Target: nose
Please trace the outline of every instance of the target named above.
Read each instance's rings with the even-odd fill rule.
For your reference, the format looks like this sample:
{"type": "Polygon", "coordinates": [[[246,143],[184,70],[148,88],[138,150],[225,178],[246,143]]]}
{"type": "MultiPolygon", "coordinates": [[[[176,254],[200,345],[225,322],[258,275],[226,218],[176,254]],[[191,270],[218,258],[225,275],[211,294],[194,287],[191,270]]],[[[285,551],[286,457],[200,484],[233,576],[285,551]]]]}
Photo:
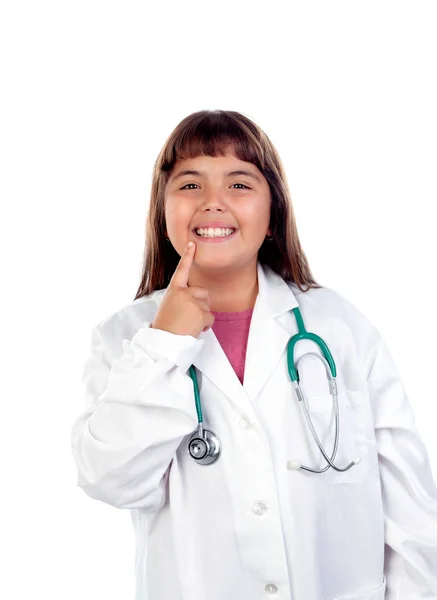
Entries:
{"type": "Polygon", "coordinates": [[[202,210],[208,210],[212,211],[217,210],[226,210],[227,208],[226,192],[219,185],[215,186],[211,185],[209,186],[205,186],[203,192],[202,196],[201,194],[202,202],[201,200],[202,210]]]}
{"type": "Polygon", "coordinates": [[[206,212],[207,211],[211,212],[218,211],[222,211],[227,210],[224,203],[217,194],[210,194],[203,204],[202,210],[206,212]]]}

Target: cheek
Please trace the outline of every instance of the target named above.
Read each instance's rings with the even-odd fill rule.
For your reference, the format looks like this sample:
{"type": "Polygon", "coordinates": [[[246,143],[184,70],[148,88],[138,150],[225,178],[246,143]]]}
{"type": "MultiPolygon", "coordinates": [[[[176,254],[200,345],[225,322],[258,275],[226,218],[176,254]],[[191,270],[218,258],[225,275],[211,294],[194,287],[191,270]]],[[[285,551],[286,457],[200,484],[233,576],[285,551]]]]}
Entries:
{"type": "Polygon", "coordinates": [[[165,212],[166,225],[168,230],[172,237],[176,237],[185,235],[190,226],[193,219],[193,205],[178,198],[176,202],[171,199],[166,203],[165,212]]]}
{"type": "Polygon", "coordinates": [[[166,203],[165,211],[166,219],[175,222],[179,222],[188,216],[189,208],[187,204],[183,199],[169,198],[166,203]]]}
{"type": "Polygon", "coordinates": [[[268,225],[270,218],[270,207],[264,200],[258,199],[255,201],[249,202],[245,208],[244,213],[249,223],[249,221],[259,229],[264,229],[266,221],[268,225]]]}

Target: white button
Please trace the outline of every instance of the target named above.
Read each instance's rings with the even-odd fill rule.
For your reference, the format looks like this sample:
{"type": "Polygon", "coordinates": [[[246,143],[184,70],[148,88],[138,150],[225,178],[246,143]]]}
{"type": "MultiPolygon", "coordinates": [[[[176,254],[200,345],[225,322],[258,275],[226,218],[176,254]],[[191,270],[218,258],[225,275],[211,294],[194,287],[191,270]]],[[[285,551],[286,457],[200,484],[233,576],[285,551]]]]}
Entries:
{"type": "Polygon", "coordinates": [[[253,508],[253,512],[257,515],[262,515],[266,512],[267,508],[265,504],[260,502],[258,503],[256,503],[253,508]]]}
{"type": "Polygon", "coordinates": [[[252,426],[250,422],[246,419],[244,418],[242,419],[241,419],[239,423],[241,428],[246,429],[250,428],[252,426]]]}
{"type": "Polygon", "coordinates": [[[278,591],[278,589],[276,585],[274,584],[267,584],[265,587],[265,592],[268,594],[273,595],[277,593],[278,591]]]}

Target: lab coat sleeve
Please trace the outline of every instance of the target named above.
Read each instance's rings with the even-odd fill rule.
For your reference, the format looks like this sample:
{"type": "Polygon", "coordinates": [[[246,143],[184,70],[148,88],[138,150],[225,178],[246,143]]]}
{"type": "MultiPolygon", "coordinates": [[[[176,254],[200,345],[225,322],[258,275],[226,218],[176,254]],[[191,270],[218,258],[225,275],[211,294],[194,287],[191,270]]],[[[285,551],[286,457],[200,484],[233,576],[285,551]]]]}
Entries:
{"type": "Polygon", "coordinates": [[[196,355],[200,352],[205,342],[192,336],[175,334],[150,327],[147,321],[130,340],[123,340],[123,353],[110,364],[99,328],[94,328],[91,338],[91,350],[83,369],[82,381],[87,409],[74,422],[71,433],[71,444],[78,475],[77,484],[90,497],[120,508],[141,510],[145,512],[158,510],[164,505],[166,481],[172,459],[182,439],[196,429],[197,421],[192,380],[187,371],[196,355]]]}
{"type": "Polygon", "coordinates": [[[374,420],[384,511],[385,539],[385,556],[384,573],[387,581],[386,600],[437,600],[437,491],[426,448],[417,429],[413,411],[393,359],[383,339],[379,336],[375,357],[369,372],[368,383],[374,420]]]}

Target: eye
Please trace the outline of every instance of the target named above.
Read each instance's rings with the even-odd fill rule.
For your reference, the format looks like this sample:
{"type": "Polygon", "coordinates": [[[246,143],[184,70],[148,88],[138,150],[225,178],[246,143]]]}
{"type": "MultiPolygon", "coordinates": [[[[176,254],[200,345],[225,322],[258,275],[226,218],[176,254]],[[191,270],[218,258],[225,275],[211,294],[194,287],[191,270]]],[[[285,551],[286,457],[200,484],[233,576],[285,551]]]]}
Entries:
{"type": "MultiPolygon", "coordinates": [[[[238,183],[232,185],[240,185],[247,189],[251,189],[249,187],[244,184],[238,183]]],[[[185,189],[188,185],[194,186],[192,185],[197,186],[197,184],[189,183],[191,184],[187,184],[181,188],[179,189],[185,189]]],[[[192,189],[194,188],[189,188],[192,189]]],[[[237,188],[240,189],[242,188],[237,188]]]]}

